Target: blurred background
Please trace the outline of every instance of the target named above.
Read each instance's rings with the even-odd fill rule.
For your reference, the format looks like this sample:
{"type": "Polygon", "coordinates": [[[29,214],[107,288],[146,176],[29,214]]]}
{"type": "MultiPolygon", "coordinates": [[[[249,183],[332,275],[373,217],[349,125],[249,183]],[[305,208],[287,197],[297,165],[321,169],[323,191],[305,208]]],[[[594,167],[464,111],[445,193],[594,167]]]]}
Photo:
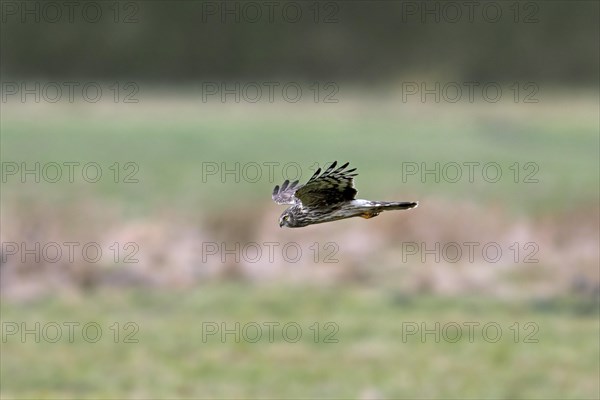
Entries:
{"type": "Polygon", "coordinates": [[[516,2],[379,1],[325,2],[295,1],[246,2],[238,1],[51,2],[1,1],[1,149],[2,165],[0,274],[2,337],[1,394],[4,398],[594,398],[600,397],[599,295],[599,3],[586,1],[516,2]],[[418,209],[295,229],[279,229],[278,218],[284,208],[271,201],[272,188],[287,178],[305,182],[317,169],[337,160],[358,168],[359,199],[420,201],[418,209]]]}

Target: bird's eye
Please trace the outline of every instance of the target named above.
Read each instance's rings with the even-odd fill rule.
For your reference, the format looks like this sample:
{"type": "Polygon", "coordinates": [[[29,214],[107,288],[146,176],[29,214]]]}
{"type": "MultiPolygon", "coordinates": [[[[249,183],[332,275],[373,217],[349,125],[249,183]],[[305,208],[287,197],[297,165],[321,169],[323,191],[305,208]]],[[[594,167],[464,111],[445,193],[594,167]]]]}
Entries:
{"type": "Polygon", "coordinates": [[[285,215],[283,218],[283,220],[288,221],[289,219],[289,215],[285,215]]]}

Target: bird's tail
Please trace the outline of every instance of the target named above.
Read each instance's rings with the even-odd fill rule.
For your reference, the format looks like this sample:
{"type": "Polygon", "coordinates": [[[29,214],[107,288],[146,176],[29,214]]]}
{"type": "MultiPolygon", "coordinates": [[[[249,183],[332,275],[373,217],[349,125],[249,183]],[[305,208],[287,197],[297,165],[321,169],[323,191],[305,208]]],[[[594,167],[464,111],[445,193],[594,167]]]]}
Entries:
{"type": "Polygon", "coordinates": [[[397,210],[405,210],[414,208],[418,206],[418,202],[386,202],[380,201],[382,202],[374,202],[376,207],[380,209],[380,211],[397,210]]]}

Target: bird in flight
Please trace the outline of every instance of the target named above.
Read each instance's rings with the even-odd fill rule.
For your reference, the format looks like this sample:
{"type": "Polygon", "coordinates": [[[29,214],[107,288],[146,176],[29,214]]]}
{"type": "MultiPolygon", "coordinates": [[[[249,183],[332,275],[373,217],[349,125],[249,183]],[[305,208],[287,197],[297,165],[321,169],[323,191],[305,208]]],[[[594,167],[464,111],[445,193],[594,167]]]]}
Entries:
{"type": "Polygon", "coordinates": [[[284,211],[279,220],[279,225],[293,228],[334,221],[354,217],[372,218],[387,210],[405,210],[417,207],[418,202],[389,202],[355,199],[357,191],[354,187],[353,177],[358,175],[355,168],[347,170],[348,162],[336,169],[337,161],[334,161],[322,174],[320,167],[305,185],[298,185],[298,181],[291,183],[287,180],[280,186],[275,186],[272,197],[277,204],[290,204],[291,206],[284,211]]]}

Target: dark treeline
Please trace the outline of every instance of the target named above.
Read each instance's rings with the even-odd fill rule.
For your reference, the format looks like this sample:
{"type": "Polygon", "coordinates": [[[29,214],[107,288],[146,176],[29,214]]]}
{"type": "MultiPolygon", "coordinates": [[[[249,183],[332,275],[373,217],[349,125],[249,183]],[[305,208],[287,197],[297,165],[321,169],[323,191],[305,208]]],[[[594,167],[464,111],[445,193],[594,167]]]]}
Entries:
{"type": "Polygon", "coordinates": [[[284,77],[303,79],[343,79],[364,82],[392,79],[408,74],[421,74],[450,76],[460,79],[517,79],[542,80],[559,84],[597,84],[599,65],[598,1],[557,1],[519,2],[513,1],[464,2],[362,1],[340,2],[279,1],[237,2],[166,1],[77,3],[69,9],[63,2],[20,2],[2,1],[1,69],[3,79],[37,77],[60,79],[73,78],[131,78],[164,82],[172,82],[212,78],[231,79],[262,79],[284,77]]]}

